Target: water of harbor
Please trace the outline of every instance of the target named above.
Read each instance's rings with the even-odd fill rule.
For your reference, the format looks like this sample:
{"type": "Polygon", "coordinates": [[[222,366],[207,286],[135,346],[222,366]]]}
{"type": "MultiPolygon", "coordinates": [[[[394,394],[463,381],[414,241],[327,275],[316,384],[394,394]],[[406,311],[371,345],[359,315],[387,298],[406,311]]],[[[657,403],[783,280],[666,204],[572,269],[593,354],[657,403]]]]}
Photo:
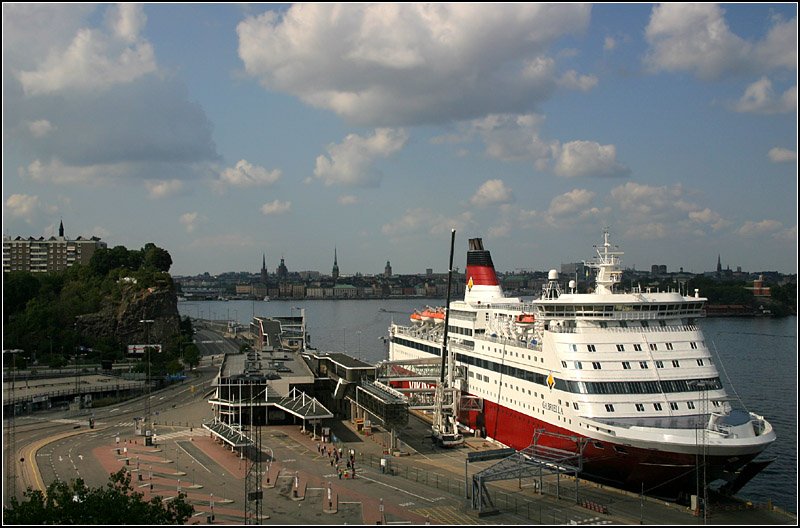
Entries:
{"type": "MultiPolygon", "coordinates": [[[[738,496],[760,503],[770,500],[778,507],[797,513],[797,317],[779,318],[708,318],[700,321],[708,346],[712,352],[728,394],[740,398],[742,407],[765,417],[776,430],[777,440],[762,456],[777,457],[775,461],[741,490],[738,496]]],[[[178,304],[181,315],[215,320],[233,320],[246,325],[255,316],[282,316],[299,315],[301,308],[305,310],[312,345],[321,351],[345,353],[371,363],[388,358],[388,347],[385,341],[391,321],[407,324],[414,309],[444,305],[441,299],[390,299],[374,300],[201,301],[182,302],[178,304]]]]}

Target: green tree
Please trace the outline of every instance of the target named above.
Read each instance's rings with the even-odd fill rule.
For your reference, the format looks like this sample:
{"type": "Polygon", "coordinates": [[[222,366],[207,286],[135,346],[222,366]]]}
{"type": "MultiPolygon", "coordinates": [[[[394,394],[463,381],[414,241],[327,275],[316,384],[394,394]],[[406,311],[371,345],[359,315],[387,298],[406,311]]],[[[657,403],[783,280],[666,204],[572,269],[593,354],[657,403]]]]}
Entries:
{"type": "Polygon", "coordinates": [[[28,301],[32,299],[39,293],[40,287],[40,283],[32,273],[26,272],[17,271],[4,274],[3,281],[3,308],[4,322],[8,322],[8,317],[12,314],[23,311],[28,301]]]}
{"type": "Polygon", "coordinates": [[[15,497],[11,498],[9,506],[4,507],[3,524],[46,525],[112,525],[135,524],[184,524],[194,514],[194,507],[186,501],[186,495],[182,493],[174,500],[165,504],[160,496],[154,496],[148,501],[144,501],[143,494],[133,491],[131,484],[131,475],[123,468],[111,475],[105,487],[89,489],[81,478],[70,483],[55,481],[49,485],[46,495],[40,491],[28,489],[23,495],[27,500],[21,502],[15,497]]]}
{"type": "Polygon", "coordinates": [[[159,271],[168,272],[172,264],[172,260],[168,251],[158,247],[152,243],[147,243],[142,251],[144,259],[143,262],[144,267],[154,268],[159,271]]]}
{"type": "Polygon", "coordinates": [[[191,368],[189,369],[193,369],[198,365],[200,361],[200,353],[198,347],[194,344],[189,344],[184,348],[183,355],[183,361],[191,368]]]}

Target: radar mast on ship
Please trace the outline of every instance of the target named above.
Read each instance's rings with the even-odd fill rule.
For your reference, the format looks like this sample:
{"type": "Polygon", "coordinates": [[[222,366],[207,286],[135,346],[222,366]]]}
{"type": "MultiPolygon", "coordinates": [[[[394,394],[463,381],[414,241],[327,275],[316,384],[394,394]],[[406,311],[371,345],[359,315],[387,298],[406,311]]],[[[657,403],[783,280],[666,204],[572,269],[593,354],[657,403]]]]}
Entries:
{"type": "Polygon", "coordinates": [[[622,282],[622,270],[620,269],[621,257],[624,253],[618,250],[616,246],[612,246],[609,240],[609,231],[607,227],[604,231],[604,242],[602,248],[594,246],[598,256],[593,261],[585,262],[588,267],[597,269],[596,280],[596,287],[595,292],[599,294],[607,294],[614,293],[614,286],[622,282]]]}

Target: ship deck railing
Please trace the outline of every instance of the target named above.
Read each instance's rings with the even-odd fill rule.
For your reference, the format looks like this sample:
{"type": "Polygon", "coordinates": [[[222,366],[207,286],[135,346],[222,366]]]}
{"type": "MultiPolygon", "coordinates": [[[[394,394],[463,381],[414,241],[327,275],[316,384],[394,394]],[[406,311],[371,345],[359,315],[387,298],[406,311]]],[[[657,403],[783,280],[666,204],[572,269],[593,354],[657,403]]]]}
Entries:
{"type": "Polygon", "coordinates": [[[395,325],[396,334],[432,340],[437,340],[441,341],[443,334],[443,329],[437,330],[430,330],[427,328],[421,327],[395,325]]]}
{"type": "MultiPolygon", "coordinates": [[[[487,341],[501,345],[523,347],[533,351],[541,352],[542,349],[541,342],[532,343],[524,339],[510,338],[486,334],[482,336],[482,340],[487,341]]],[[[456,341],[451,341],[449,346],[454,346],[468,350],[473,350],[473,348],[466,345],[462,345],[456,341]]]]}
{"type": "Polygon", "coordinates": [[[644,333],[642,332],[694,332],[698,331],[698,327],[695,325],[667,325],[665,326],[631,327],[619,327],[617,326],[604,328],[603,330],[611,332],[644,333]]]}

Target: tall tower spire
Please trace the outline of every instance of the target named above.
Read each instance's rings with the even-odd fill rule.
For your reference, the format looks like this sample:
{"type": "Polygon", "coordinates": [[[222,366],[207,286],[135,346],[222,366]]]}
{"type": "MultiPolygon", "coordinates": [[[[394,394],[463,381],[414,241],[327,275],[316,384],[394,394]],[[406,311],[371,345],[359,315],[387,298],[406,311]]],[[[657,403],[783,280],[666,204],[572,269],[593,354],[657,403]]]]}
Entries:
{"type": "Polygon", "coordinates": [[[63,218],[60,222],[59,231],[59,237],[62,238],[64,237],[64,233],[63,218]]]}
{"type": "Polygon", "coordinates": [[[719,253],[718,255],[717,272],[718,274],[722,272],[721,257],[721,256],[719,253]]]}
{"type": "Polygon", "coordinates": [[[266,266],[265,253],[262,253],[262,261],[261,276],[261,280],[262,284],[266,284],[267,283],[268,273],[266,266]]]}
{"type": "Polygon", "coordinates": [[[332,270],[332,276],[334,280],[334,281],[338,279],[339,275],[338,258],[337,253],[337,249],[335,246],[334,257],[334,264],[332,270]]]}

